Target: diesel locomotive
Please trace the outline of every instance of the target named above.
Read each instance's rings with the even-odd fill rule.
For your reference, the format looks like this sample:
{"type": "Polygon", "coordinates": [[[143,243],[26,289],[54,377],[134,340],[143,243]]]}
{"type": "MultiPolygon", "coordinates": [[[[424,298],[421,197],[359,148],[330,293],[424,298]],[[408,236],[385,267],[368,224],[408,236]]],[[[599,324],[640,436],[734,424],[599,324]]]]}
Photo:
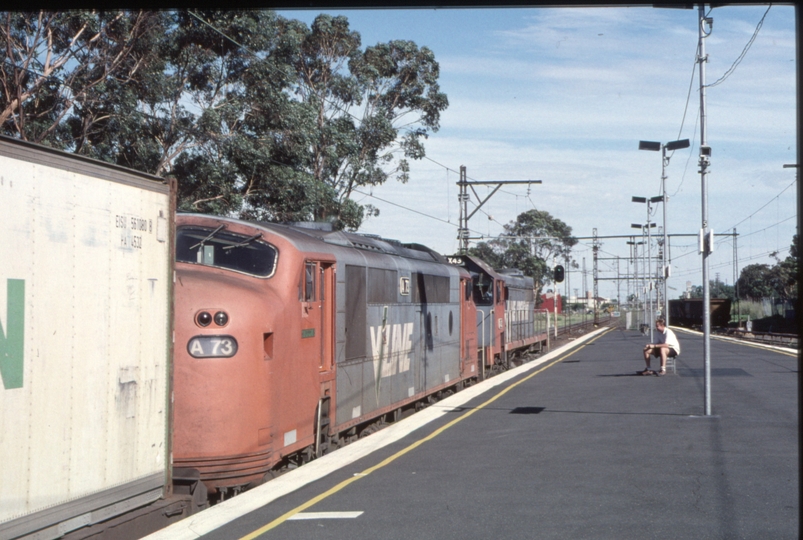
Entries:
{"type": "Polygon", "coordinates": [[[392,421],[436,395],[457,390],[508,364],[516,351],[540,345],[546,338],[546,328],[538,328],[533,321],[534,301],[532,280],[521,275],[497,273],[481,260],[466,255],[448,259],[424,246],[334,230],[322,224],[271,224],[192,214],[176,215],[173,467],[198,471],[213,500],[221,500],[270,478],[277,467],[298,465],[369,431],[380,421],[392,421]]]}

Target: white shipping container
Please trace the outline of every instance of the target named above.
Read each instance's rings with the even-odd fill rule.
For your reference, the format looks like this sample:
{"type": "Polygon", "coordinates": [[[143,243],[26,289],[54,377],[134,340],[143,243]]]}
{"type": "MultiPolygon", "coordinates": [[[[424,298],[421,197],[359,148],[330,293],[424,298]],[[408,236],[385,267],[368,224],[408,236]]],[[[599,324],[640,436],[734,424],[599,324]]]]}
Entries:
{"type": "Polygon", "coordinates": [[[39,537],[55,537],[163,496],[169,463],[169,387],[172,275],[170,236],[172,219],[170,187],[156,178],[2,138],[0,142],[0,422],[0,538],[16,537],[40,530],[39,537]]]}

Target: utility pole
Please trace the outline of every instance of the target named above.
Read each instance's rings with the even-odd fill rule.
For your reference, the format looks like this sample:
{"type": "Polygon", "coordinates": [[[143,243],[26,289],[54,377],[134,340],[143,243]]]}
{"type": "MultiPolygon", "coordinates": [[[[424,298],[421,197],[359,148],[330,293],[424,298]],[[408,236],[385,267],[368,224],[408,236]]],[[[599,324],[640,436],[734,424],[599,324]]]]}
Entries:
{"type": "Polygon", "coordinates": [[[460,165],[460,179],[458,183],[459,189],[458,197],[460,212],[458,234],[458,238],[460,245],[460,254],[467,254],[469,240],[474,239],[469,236],[468,220],[504,185],[511,184],[541,184],[542,180],[511,180],[489,181],[467,181],[466,166],[460,165]],[[476,185],[495,185],[496,187],[482,200],[473,187],[476,185]],[[468,202],[470,199],[468,192],[469,187],[479,202],[476,207],[470,214],[468,211],[468,202]]]}
{"type": "Polygon", "coordinates": [[[734,290],[737,306],[737,314],[738,328],[741,328],[741,317],[739,293],[738,282],[738,262],[737,239],[737,232],[735,226],[733,229],[733,259],[734,263],[733,270],[733,276],[734,290]]]}
{"type": "Polygon", "coordinates": [[[593,291],[594,313],[594,325],[598,327],[599,321],[599,312],[597,303],[598,293],[598,257],[599,243],[597,237],[597,229],[593,228],[593,234],[594,238],[593,243],[593,285],[594,293],[593,291]]]}
{"type": "MultiPolygon", "coordinates": [[[[570,284],[570,276],[571,274],[570,259],[568,255],[565,258],[566,279],[565,286],[565,293],[566,301],[570,300],[570,293],[571,289],[570,284]]],[[[564,305],[564,314],[566,309],[564,305]]]]}
{"type": "Polygon", "coordinates": [[[712,32],[713,19],[705,17],[705,4],[700,4],[698,8],[699,14],[698,28],[699,42],[698,48],[699,56],[697,60],[699,64],[700,98],[700,152],[699,161],[701,180],[702,206],[702,226],[700,231],[699,246],[702,260],[703,300],[704,367],[705,379],[705,416],[711,416],[711,398],[710,315],[709,256],[713,248],[713,231],[709,230],[708,215],[708,195],[707,176],[710,163],[711,150],[707,143],[706,135],[707,123],[705,104],[706,89],[705,66],[709,58],[705,52],[705,40],[712,32]]]}
{"type": "Polygon", "coordinates": [[[586,307],[586,311],[588,309],[587,298],[588,289],[587,286],[587,279],[586,260],[583,256],[582,267],[582,280],[583,292],[585,300],[584,303],[586,307]]]}

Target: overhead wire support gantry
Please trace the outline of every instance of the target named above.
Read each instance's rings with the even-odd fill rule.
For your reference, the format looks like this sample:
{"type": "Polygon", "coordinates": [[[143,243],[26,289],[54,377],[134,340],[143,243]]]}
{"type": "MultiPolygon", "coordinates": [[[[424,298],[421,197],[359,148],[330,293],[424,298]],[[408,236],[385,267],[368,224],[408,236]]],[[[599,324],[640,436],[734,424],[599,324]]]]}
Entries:
{"type": "Polygon", "coordinates": [[[514,184],[541,184],[542,180],[498,180],[476,181],[468,181],[466,174],[466,167],[461,164],[460,169],[459,192],[458,197],[460,212],[460,221],[458,230],[459,250],[460,254],[466,254],[468,249],[468,242],[472,239],[478,239],[469,237],[468,221],[503,185],[514,184]],[[483,200],[472,186],[476,185],[494,185],[496,186],[483,200]],[[468,211],[468,202],[470,198],[468,191],[469,187],[474,194],[478,202],[476,207],[470,214],[468,211]]]}

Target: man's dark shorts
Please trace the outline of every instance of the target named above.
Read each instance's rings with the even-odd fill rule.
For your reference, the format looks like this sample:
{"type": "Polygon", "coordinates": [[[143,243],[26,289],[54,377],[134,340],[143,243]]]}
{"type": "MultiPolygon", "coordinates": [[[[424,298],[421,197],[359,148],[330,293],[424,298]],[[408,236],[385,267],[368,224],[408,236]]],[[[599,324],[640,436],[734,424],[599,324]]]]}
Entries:
{"type": "MultiPolygon", "coordinates": [[[[652,356],[657,357],[655,358],[660,358],[660,348],[655,346],[652,350],[652,356]]],[[[677,351],[673,348],[670,347],[669,350],[667,357],[676,357],[677,355],[677,351]]]]}

